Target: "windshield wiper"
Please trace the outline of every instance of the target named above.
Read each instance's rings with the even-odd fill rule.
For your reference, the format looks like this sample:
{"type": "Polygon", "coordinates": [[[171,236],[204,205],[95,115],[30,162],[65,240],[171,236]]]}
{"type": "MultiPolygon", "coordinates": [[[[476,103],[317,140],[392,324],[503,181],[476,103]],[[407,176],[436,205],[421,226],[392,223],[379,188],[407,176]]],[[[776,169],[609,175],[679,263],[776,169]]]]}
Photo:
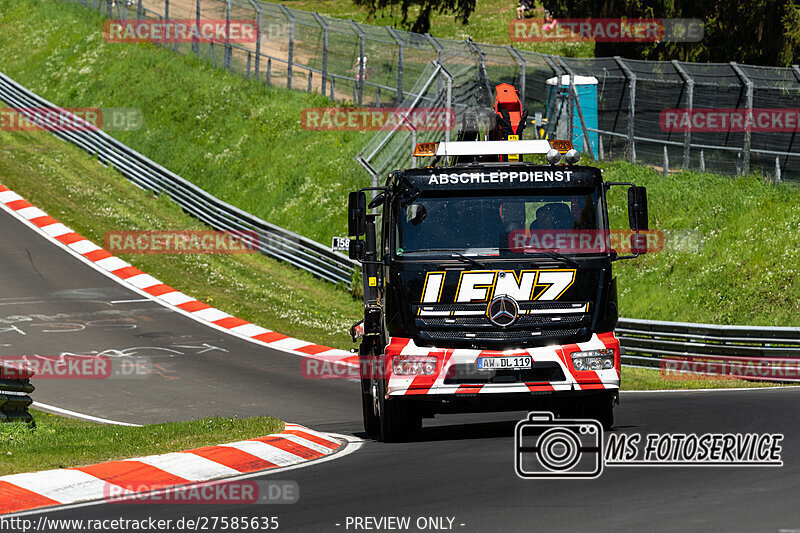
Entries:
{"type": "Polygon", "coordinates": [[[467,262],[479,267],[483,269],[489,269],[485,264],[462,253],[456,250],[452,249],[419,249],[417,250],[404,251],[403,254],[414,253],[423,252],[421,253],[430,252],[448,252],[452,254],[450,258],[459,259],[467,262]]]}
{"type": "Polygon", "coordinates": [[[476,266],[485,270],[487,269],[486,265],[476,260],[457,251],[453,251],[453,256],[451,257],[456,257],[464,260],[476,266]]]}
{"type": "Polygon", "coordinates": [[[578,262],[573,259],[558,252],[552,251],[537,251],[539,252],[534,252],[530,255],[544,255],[551,258],[559,260],[571,266],[578,267],[580,266],[578,262]]]}

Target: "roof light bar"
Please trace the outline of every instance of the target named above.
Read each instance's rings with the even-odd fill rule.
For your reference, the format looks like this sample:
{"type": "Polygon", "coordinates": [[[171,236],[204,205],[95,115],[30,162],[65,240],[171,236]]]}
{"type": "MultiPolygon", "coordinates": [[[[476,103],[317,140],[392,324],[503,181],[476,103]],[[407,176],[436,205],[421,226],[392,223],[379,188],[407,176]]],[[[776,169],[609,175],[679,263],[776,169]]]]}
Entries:
{"type": "Polygon", "coordinates": [[[560,153],[564,154],[573,148],[572,142],[568,140],[550,140],[549,142],[552,148],[559,151],[560,153]]]}
{"type": "Polygon", "coordinates": [[[431,157],[436,155],[436,151],[438,143],[434,142],[429,143],[418,143],[415,148],[414,154],[412,154],[416,157],[431,157]]]}
{"type": "Polygon", "coordinates": [[[446,156],[475,156],[498,155],[527,154],[547,154],[550,150],[554,149],[561,153],[565,153],[572,148],[572,143],[567,140],[496,140],[494,141],[456,141],[432,143],[418,143],[415,148],[414,156],[419,157],[446,156]]]}

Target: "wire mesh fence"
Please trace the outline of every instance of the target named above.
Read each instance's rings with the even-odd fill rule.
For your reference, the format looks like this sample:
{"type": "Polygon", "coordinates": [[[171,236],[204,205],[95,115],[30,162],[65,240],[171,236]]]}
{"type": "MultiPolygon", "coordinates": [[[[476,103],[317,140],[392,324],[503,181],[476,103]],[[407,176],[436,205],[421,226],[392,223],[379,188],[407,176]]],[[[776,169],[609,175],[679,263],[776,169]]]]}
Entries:
{"type": "MultiPolygon", "coordinates": [[[[256,42],[236,43],[223,40],[165,44],[180,53],[206,58],[216,65],[267,84],[324,94],[336,101],[374,107],[395,106],[409,109],[439,105],[453,107],[458,122],[468,108],[486,109],[491,104],[495,85],[508,82],[516,86],[532,121],[538,112],[546,136],[570,136],[576,147],[599,159],[621,158],[658,167],[665,172],[689,168],[728,174],[744,173],[755,170],[775,179],[800,179],[796,163],[800,155],[797,133],[800,128],[800,69],[741,65],[735,63],[705,64],[670,61],[640,61],[617,58],[569,58],[536,53],[505,46],[446,40],[386,27],[370,26],[255,0],[64,0],[83,4],[115,19],[200,20],[249,20],[258,25],[256,42]],[[671,111],[678,122],[671,126],[664,116],[671,111]]],[[[357,157],[374,180],[392,170],[413,165],[410,144],[449,135],[450,131],[416,132],[406,126],[378,132],[357,157]]]]}

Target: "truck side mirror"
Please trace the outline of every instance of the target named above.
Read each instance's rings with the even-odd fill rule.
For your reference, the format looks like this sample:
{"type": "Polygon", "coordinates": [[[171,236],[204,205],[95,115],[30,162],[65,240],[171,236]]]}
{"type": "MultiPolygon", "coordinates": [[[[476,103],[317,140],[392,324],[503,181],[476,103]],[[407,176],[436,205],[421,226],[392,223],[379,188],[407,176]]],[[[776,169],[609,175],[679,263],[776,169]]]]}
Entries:
{"type": "Polygon", "coordinates": [[[349,193],[348,204],[348,235],[356,237],[364,235],[366,231],[366,194],[362,191],[358,191],[349,193]]]}
{"type": "Polygon", "coordinates": [[[365,255],[365,250],[364,241],[360,240],[351,239],[349,242],[348,254],[349,258],[355,260],[360,261],[364,259],[365,255]]]}
{"type": "Polygon", "coordinates": [[[364,259],[365,253],[364,241],[358,240],[350,240],[349,245],[348,254],[349,258],[355,260],[360,261],[364,259]]]}
{"type": "Polygon", "coordinates": [[[631,229],[635,231],[648,230],[648,214],[646,192],[646,187],[641,187],[633,186],[628,189],[628,204],[629,224],[631,229]]]}

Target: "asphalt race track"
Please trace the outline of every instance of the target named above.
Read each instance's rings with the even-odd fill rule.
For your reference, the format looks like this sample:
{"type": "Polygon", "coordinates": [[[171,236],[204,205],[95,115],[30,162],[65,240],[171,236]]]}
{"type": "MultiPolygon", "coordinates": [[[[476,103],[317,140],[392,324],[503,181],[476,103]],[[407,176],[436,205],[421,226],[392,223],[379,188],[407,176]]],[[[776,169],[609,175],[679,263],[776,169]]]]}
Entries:
{"type": "MultiPolygon", "coordinates": [[[[250,506],[101,504],[48,512],[49,519],[161,519],[276,516],[283,531],[376,531],[353,526],[353,517],[410,517],[413,532],[418,518],[441,517],[443,526],[423,530],[488,531],[697,531],[761,531],[800,530],[800,414],[795,407],[800,399],[800,389],[624,394],[616,415],[616,433],[782,433],[782,467],[607,467],[600,478],[591,480],[522,480],[514,472],[514,424],[526,414],[455,415],[428,421],[418,442],[389,445],[369,439],[358,452],[310,467],[270,474],[271,478],[297,481],[301,491],[298,504],[250,506]]],[[[212,415],[272,415],[321,430],[363,437],[357,383],[340,380],[312,380],[301,377],[299,357],[253,344],[210,328],[128,291],[36,234],[7,213],[0,211],[0,285],[0,355],[110,354],[120,359],[149,360],[159,371],[143,379],[37,380],[34,400],[91,415],[132,423],[160,422],[212,415]]]]}
{"type": "Polygon", "coordinates": [[[353,394],[354,384],[337,380],[311,380],[301,377],[301,358],[243,340],[203,325],[127,289],[63,251],[5,212],[0,210],[0,252],[3,258],[0,268],[0,285],[3,289],[0,306],[0,354],[11,355],[105,354],[113,360],[144,360],[156,374],[145,379],[37,380],[33,400],[83,413],[130,423],[149,423],[217,415],[259,416],[267,414],[289,420],[303,420],[322,429],[349,429],[360,415],[360,398],[353,394]],[[342,428],[321,428],[334,420],[352,422],[342,428]]]}

